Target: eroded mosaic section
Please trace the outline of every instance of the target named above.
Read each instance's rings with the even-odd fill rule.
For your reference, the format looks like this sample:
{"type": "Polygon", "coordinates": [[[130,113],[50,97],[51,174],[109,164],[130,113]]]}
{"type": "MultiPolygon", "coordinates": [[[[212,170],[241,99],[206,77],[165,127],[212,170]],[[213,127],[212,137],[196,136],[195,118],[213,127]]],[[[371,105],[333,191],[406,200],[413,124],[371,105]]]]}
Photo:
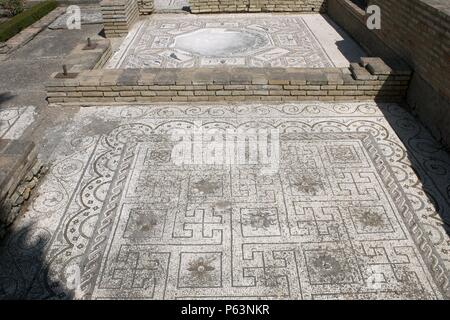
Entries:
{"type": "Polygon", "coordinates": [[[183,19],[172,17],[160,17],[156,16],[139,23],[127,37],[119,50],[108,63],[107,68],[162,68],[167,67],[178,68],[230,66],[269,67],[305,67],[314,68],[333,67],[334,65],[301,16],[270,16],[270,19],[251,15],[244,17],[236,15],[225,18],[220,16],[214,17],[199,17],[183,16],[183,19]]]}
{"type": "Polygon", "coordinates": [[[19,139],[23,134],[30,124],[34,121],[35,115],[35,107],[31,106],[23,106],[21,107],[16,107],[6,108],[0,111],[0,138],[5,139],[19,139]]]}
{"type": "MultiPolygon", "coordinates": [[[[28,227],[17,231],[2,251],[1,267],[5,292],[30,298],[74,298],[97,299],[123,298],[150,299],[218,298],[337,299],[440,299],[448,296],[449,238],[443,227],[446,212],[445,189],[434,188],[424,179],[422,184],[411,167],[419,172],[426,164],[411,153],[411,163],[407,151],[385,118],[408,140],[420,142],[418,147],[431,151],[431,142],[423,136],[414,120],[396,105],[369,104],[268,105],[180,106],[127,107],[83,109],[67,132],[67,139],[61,143],[52,170],[22,225],[28,227]],[[280,166],[277,174],[263,175],[259,165],[175,165],[171,156],[174,145],[169,133],[175,128],[193,129],[200,122],[205,129],[212,128],[223,131],[232,128],[276,128],[280,130],[280,166]],[[41,255],[42,267],[25,273],[26,265],[41,255]],[[9,259],[16,259],[15,265],[22,266],[22,278],[10,266],[9,259]],[[79,271],[80,285],[73,287],[70,280],[79,271]],[[27,277],[34,279],[30,291],[21,286],[28,283],[27,277]],[[94,122],[97,129],[95,134],[82,134],[88,127],[90,133],[94,122]],[[7,254],[15,248],[20,252],[12,257],[7,254]],[[440,214],[433,206],[434,201],[440,205],[440,214]]],[[[432,172],[447,180],[450,171],[432,172]]],[[[415,151],[414,142],[407,147],[415,151]]]]}

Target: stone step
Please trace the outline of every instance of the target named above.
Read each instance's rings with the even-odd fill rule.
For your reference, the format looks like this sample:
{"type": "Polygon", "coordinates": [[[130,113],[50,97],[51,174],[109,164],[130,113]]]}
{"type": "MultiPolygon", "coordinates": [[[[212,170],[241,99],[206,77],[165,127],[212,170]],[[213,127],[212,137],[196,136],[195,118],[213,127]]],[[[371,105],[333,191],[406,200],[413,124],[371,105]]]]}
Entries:
{"type": "Polygon", "coordinates": [[[395,76],[398,78],[402,78],[405,80],[409,80],[412,74],[412,70],[407,64],[402,61],[398,60],[390,60],[388,63],[380,58],[376,57],[362,57],[359,64],[362,67],[368,70],[372,75],[379,76],[395,76]]]}
{"type": "Polygon", "coordinates": [[[351,63],[350,66],[350,70],[352,75],[355,80],[376,80],[377,78],[377,76],[372,74],[364,67],[357,63],[351,63]]]}
{"type": "Polygon", "coordinates": [[[391,75],[392,73],[392,68],[387,65],[381,58],[375,57],[362,57],[360,61],[360,65],[365,68],[373,75],[391,75]]]}

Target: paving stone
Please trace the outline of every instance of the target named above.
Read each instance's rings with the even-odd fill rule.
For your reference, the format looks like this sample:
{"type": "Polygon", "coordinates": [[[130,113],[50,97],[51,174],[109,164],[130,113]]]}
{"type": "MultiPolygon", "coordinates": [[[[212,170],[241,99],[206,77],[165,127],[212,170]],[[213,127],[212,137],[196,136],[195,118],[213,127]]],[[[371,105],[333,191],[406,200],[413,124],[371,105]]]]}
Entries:
{"type": "MultiPolygon", "coordinates": [[[[90,6],[88,7],[81,7],[81,24],[82,26],[90,24],[103,24],[103,19],[102,14],[99,6],[90,6]]],[[[71,17],[71,13],[65,13],[60,16],[52,23],[48,27],[51,29],[67,29],[67,20],[71,17]]]]}
{"type": "Polygon", "coordinates": [[[58,7],[53,10],[39,20],[12,37],[5,42],[4,45],[0,44],[0,53],[7,54],[11,54],[36,36],[40,32],[56,19],[63,12],[63,8],[58,7]]]}

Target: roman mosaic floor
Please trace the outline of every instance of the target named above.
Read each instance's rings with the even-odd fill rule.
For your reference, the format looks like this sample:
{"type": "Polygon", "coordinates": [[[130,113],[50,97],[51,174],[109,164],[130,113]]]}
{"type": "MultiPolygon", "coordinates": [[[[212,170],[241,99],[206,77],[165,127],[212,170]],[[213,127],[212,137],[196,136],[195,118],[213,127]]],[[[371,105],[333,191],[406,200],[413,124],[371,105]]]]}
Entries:
{"type": "Polygon", "coordinates": [[[362,49],[349,37],[325,16],[319,15],[285,15],[263,14],[213,15],[202,16],[173,14],[157,14],[138,22],[108,63],[106,68],[181,68],[226,66],[271,67],[304,67],[313,68],[336,67],[348,67],[351,62],[358,62],[360,57],[365,55],[362,49]]]}
{"type": "Polygon", "coordinates": [[[39,187],[26,213],[15,225],[11,234],[0,246],[0,294],[1,298],[56,299],[76,298],[93,299],[136,298],[142,299],[231,298],[316,299],[439,299],[449,298],[450,240],[444,229],[444,220],[449,222],[450,159],[411,116],[396,105],[368,103],[316,104],[167,105],[81,108],[67,125],[50,162],[50,171],[39,187]],[[279,170],[265,174],[259,165],[242,163],[234,165],[176,164],[173,160],[174,141],[170,134],[176,129],[213,129],[223,132],[228,129],[278,129],[280,134],[279,170]]]}

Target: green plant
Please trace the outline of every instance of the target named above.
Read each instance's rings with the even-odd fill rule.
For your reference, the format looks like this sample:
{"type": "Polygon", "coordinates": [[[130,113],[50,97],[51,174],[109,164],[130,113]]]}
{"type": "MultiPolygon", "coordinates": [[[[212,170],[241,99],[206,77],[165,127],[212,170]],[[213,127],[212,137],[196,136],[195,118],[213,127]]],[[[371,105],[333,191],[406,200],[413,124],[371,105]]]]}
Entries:
{"type": "Polygon", "coordinates": [[[39,3],[25,10],[4,23],[0,24],[0,42],[6,41],[21,31],[40,19],[58,6],[57,2],[54,0],[48,0],[39,3]]]}
{"type": "Polygon", "coordinates": [[[14,16],[24,11],[25,5],[25,0],[0,0],[0,8],[4,9],[7,13],[10,16],[14,16]]]}

